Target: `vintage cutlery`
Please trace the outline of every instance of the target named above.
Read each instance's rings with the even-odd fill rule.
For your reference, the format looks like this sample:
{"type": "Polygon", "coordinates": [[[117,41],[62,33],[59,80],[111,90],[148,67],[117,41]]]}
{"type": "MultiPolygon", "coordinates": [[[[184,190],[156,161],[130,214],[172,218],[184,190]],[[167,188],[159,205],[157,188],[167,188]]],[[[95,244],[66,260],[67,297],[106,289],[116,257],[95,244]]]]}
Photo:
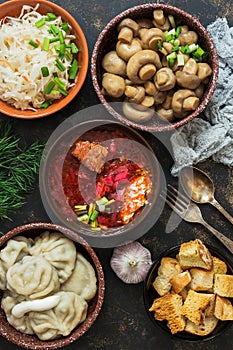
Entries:
{"type": "Polygon", "coordinates": [[[181,184],[185,192],[194,202],[199,203],[209,203],[216,207],[233,225],[233,218],[220,204],[214,197],[214,191],[215,191],[213,182],[207,174],[199,169],[191,166],[183,167],[179,173],[180,177],[181,184]]]}
{"type": "Polygon", "coordinates": [[[225,236],[210,225],[203,219],[201,212],[199,208],[196,204],[192,202],[171,185],[168,185],[167,194],[163,191],[160,195],[163,200],[185,221],[195,223],[199,223],[205,226],[217,239],[221,241],[224,246],[233,254],[233,241],[225,236]]]}

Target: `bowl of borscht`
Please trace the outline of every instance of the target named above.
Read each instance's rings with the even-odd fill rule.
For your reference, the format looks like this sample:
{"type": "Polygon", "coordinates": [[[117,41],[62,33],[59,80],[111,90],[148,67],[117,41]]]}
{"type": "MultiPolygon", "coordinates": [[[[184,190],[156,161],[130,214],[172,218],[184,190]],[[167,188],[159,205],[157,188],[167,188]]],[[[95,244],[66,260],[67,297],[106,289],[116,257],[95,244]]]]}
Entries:
{"type": "Polygon", "coordinates": [[[98,113],[93,114],[83,112],[85,117],[79,112],[64,121],[53,133],[46,144],[40,167],[40,191],[43,204],[48,215],[55,224],[62,224],[85,238],[91,246],[103,248],[113,247],[137,239],[146,233],[154,224],[160,208],[156,205],[160,188],[161,173],[160,166],[152,148],[142,136],[133,129],[107,117],[98,118],[98,113]]]}

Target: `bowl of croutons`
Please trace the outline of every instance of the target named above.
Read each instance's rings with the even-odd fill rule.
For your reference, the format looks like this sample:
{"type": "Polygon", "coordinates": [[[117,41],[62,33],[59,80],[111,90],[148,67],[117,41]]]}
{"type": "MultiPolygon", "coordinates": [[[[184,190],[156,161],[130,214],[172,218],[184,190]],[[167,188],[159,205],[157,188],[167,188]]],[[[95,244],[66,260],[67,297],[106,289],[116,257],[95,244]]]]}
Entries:
{"type": "Polygon", "coordinates": [[[212,247],[207,246],[199,239],[182,243],[180,246],[174,247],[168,250],[158,257],[151,266],[144,283],[144,300],[146,309],[149,316],[153,323],[174,337],[185,340],[195,341],[212,338],[220,334],[231,325],[233,318],[233,308],[232,304],[233,292],[233,266],[232,261],[227,261],[219,251],[212,247]]]}

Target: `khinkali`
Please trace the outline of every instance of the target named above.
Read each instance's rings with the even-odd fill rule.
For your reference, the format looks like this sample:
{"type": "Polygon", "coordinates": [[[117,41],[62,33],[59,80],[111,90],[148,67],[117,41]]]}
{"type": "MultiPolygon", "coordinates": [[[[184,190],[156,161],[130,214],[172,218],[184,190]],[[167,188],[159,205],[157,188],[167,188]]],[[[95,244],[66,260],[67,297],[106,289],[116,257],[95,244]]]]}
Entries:
{"type": "Polygon", "coordinates": [[[34,333],[31,327],[30,322],[30,321],[27,314],[22,317],[18,318],[14,316],[13,317],[12,310],[15,305],[24,300],[25,299],[21,296],[22,297],[17,296],[19,297],[12,296],[9,292],[5,292],[2,298],[1,305],[1,306],[5,313],[8,321],[11,325],[19,331],[28,334],[32,334],[34,333]]]}
{"type": "Polygon", "coordinates": [[[52,264],[57,270],[59,278],[60,283],[64,283],[69,277],[71,275],[74,268],[76,257],[76,248],[73,242],[69,239],[65,237],[61,234],[57,232],[51,232],[46,231],[39,236],[35,238],[35,243],[30,250],[30,254],[34,256],[42,256],[52,264]]]}
{"type": "Polygon", "coordinates": [[[76,293],[88,301],[93,298],[96,293],[97,287],[97,280],[94,268],[92,266],[89,262],[81,253],[77,253],[77,257],[75,267],[73,272],[69,279],[61,286],[61,290],[68,291],[76,293]]]}
{"type": "Polygon", "coordinates": [[[57,291],[60,287],[58,276],[56,269],[45,259],[43,257],[25,256],[22,260],[10,267],[8,271],[6,276],[7,280],[7,288],[11,291],[16,293],[20,295],[24,295],[30,299],[34,299],[41,298],[47,295],[52,292],[57,291]]]}
{"type": "Polygon", "coordinates": [[[55,339],[61,336],[65,336],[69,335],[74,328],[86,319],[87,311],[88,304],[83,298],[76,294],[71,292],[58,292],[53,295],[60,295],[60,300],[57,306],[50,310],[41,312],[30,312],[29,317],[31,326],[35,334],[42,340],[50,340],[55,339]]]}
{"type": "Polygon", "coordinates": [[[6,244],[5,248],[3,248],[0,252],[0,289],[5,290],[6,288],[6,273],[9,268],[10,267],[15,263],[21,260],[24,256],[28,255],[32,242],[32,240],[22,236],[18,236],[13,239],[10,239],[6,244]]]}

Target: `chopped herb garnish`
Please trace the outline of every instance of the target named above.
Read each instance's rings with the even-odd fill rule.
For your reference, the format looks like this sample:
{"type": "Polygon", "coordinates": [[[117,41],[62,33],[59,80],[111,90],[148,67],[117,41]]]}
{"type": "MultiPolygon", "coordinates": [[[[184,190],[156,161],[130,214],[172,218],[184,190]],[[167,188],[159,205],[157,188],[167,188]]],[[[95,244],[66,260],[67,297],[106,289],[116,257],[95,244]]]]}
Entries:
{"type": "Polygon", "coordinates": [[[79,50],[75,43],[71,43],[70,47],[71,45],[71,52],[74,54],[79,52],[79,50]]]}
{"type": "Polygon", "coordinates": [[[67,96],[68,94],[68,92],[64,89],[59,86],[58,85],[58,90],[62,95],[67,96]]]}
{"type": "Polygon", "coordinates": [[[66,84],[57,77],[54,77],[54,80],[56,84],[62,88],[64,88],[66,84]]]}
{"type": "Polygon", "coordinates": [[[35,41],[31,40],[30,39],[29,44],[35,48],[37,48],[39,46],[35,41]]]}
{"type": "Polygon", "coordinates": [[[62,28],[65,32],[66,34],[70,34],[70,31],[68,23],[64,22],[63,22],[61,26],[62,26],[62,28]]]}
{"type": "Polygon", "coordinates": [[[74,59],[71,65],[69,73],[69,79],[75,79],[76,76],[78,71],[78,61],[75,59],[74,59]]]}
{"type": "Polygon", "coordinates": [[[47,51],[49,50],[50,40],[49,38],[45,37],[43,42],[42,49],[42,50],[47,51]]]}
{"type": "Polygon", "coordinates": [[[54,37],[49,39],[51,44],[52,43],[59,41],[59,37],[57,36],[54,37]]]}
{"type": "Polygon", "coordinates": [[[46,17],[46,21],[52,21],[56,19],[58,17],[53,13],[47,13],[46,17]]]}
{"type": "Polygon", "coordinates": [[[35,22],[36,27],[38,28],[42,27],[45,23],[46,22],[45,17],[42,17],[41,19],[35,22]]]}
{"type": "Polygon", "coordinates": [[[45,77],[49,76],[49,72],[48,67],[41,67],[42,76],[45,77]]]}
{"type": "Polygon", "coordinates": [[[56,36],[57,34],[58,36],[59,31],[60,31],[58,27],[55,25],[53,23],[50,27],[50,32],[56,36]]]}
{"type": "Polygon", "coordinates": [[[44,94],[50,94],[53,89],[55,85],[56,84],[52,81],[50,81],[46,88],[45,87],[44,94]]]}
{"type": "Polygon", "coordinates": [[[58,35],[60,42],[60,43],[64,43],[64,38],[63,34],[61,30],[59,30],[58,35]]]}
{"type": "Polygon", "coordinates": [[[158,40],[157,44],[159,49],[162,50],[163,46],[163,44],[162,40],[158,40]]]}
{"type": "Polygon", "coordinates": [[[61,61],[57,58],[56,60],[56,64],[57,68],[61,71],[65,71],[66,68],[65,67],[61,61]]]}
{"type": "Polygon", "coordinates": [[[51,101],[45,101],[41,106],[40,108],[42,109],[46,109],[53,103],[51,101]]]}

